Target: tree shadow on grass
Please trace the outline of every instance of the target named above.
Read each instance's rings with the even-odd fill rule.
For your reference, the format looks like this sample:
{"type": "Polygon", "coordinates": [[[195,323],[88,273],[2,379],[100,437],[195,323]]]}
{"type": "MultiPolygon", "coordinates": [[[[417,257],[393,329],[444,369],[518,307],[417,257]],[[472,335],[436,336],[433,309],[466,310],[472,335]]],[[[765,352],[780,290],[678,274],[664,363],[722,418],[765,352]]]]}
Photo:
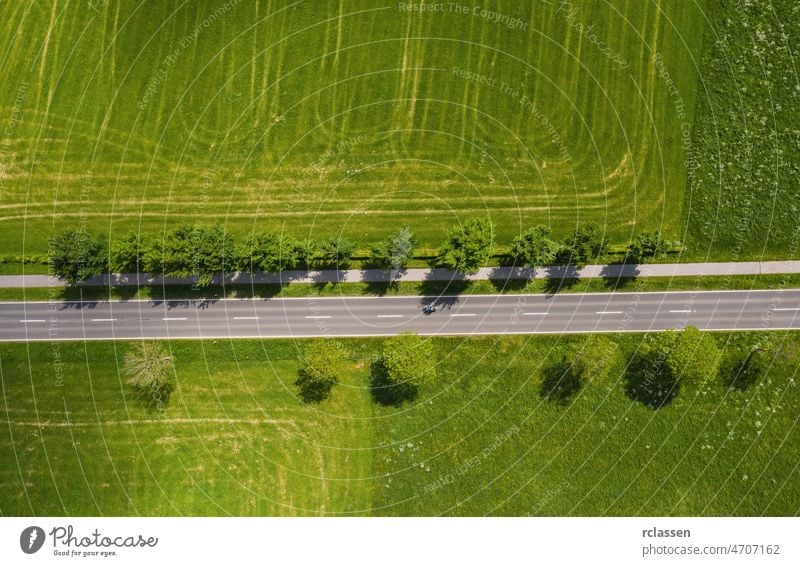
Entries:
{"type": "Polygon", "coordinates": [[[720,372],[722,376],[723,383],[729,388],[735,389],[741,391],[745,391],[751,387],[760,377],[766,373],[770,364],[763,349],[759,348],[754,348],[744,359],[738,358],[732,359],[723,365],[720,372]]]}
{"type": "Polygon", "coordinates": [[[412,401],[418,396],[418,388],[412,384],[408,383],[395,383],[390,379],[382,358],[379,358],[372,363],[370,370],[370,377],[371,393],[375,402],[385,406],[392,406],[396,407],[401,405],[405,402],[412,401]]]}
{"type": "Polygon", "coordinates": [[[625,394],[632,400],[640,403],[654,410],[662,408],[670,404],[679,393],[679,384],[662,358],[652,354],[644,354],[636,357],[629,365],[625,374],[625,394]]]}
{"type": "Polygon", "coordinates": [[[154,413],[166,410],[168,406],[171,394],[174,389],[174,385],[170,384],[159,387],[134,387],[135,396],[140,405],[149,412],[154,413]]]}
{"type": "Polygon", "coordinates": [[[543,380],[540,387],[539,393],[541,398],[563,406],[568,404],[580,390],[584,385],[575,367],[567,359],[563,359],[546,367],[543,372],[543,380]]]}
{"type": "Polygon", "coordinates": [[[308,404],[318,404],[329,397],[334,383],[321,383],[310,378],[304,371],[300,370],[297,378],[294,383],[299,391],[299,396],[302,402],[308,404]]]}

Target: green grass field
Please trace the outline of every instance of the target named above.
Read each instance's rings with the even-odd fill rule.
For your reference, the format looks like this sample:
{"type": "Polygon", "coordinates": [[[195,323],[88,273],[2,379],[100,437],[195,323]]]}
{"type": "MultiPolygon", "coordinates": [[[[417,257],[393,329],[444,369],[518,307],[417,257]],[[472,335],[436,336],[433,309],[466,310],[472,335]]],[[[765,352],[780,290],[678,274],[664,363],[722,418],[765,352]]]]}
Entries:
{"type": "Polygon", "coordinates": [[[714,25],[706,27],[693,141],[689,189],[687,196],[687,242],[689,256],[735,259],[750,257],[779,257],[796,260],[800,243],[800,153],[800,81],[797,68],[800,12],[795,0],[772,0],[768,2],[730,2],[714,0],[708,4],[708,15],[714,25]]]}
{"type": "Polygon", "coordinates": [[[412,402],[394,408],[374,404],[368,389],[369,360],[380,350],[380,340],[346,340],[351,365],[346,379],[319,405],[303,405],[294,395],[299,341],[177,341],[168,343],[178,371],[178,385],[165,412],[153,414],[141,407],[116,369],[131,343],[2,344],[0,351],[3,405],[0,410],[0,515],[316,515],[321,514],[432,515],[796,515],[800,510],[798,354],[800,333],[714,334],[725,353],[725,368],[756,344],[771,344],[770,373],[745,389],[727,388],[730,368],[707,387],[684,386],[671,404],[654,411],[624,394],[624,360],[642,343],[640,334],[608,337],[620,347],[607,377],[590,381],[567,406],[541,397],[543,367],[577,337],[436,338],[438,378],[412,402]]]}
{"type": "Polygon", "coordinates": [[[53,230],[83,226],[112,235],[134,228],[155,234],[182,221],[223,222],[237,235],[267,227],[319,238],[341,233],[363,246],[407,222],[426,248],[437,246],[448,227],[468,215],[490,216],[503,244],[531,224],[549,224],[560,237],[572,232],[577,222],[594,221],[604,226],[612,242],[625,243],[635,229],[661,229],[675,237],[681,236],[686,175],[681,123],[692,120],[703,29],[702,3],[621,1],[613,3],[489,2],[483,8],[525,22],[526,29],[513,29],[489,15],[446,12],[409,14],[395,2],[248,3],[235,0],[180,4],[159,0],[147,3],[98,1],[89,3],[2,3],[0,21],[5,22],[0,47],[2,142],[0,151],[0,255],[40,254],[53,230]],[[662,62],[684,101],[679,110],[655,62],[662,62]]]}

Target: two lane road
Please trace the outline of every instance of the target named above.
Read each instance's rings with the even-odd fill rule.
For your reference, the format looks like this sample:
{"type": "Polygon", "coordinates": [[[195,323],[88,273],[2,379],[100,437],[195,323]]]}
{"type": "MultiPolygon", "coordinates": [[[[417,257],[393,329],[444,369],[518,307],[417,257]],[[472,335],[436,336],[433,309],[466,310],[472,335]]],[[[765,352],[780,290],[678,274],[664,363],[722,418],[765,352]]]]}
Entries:
{"type": "Polygon", "coordinates": [[[734,291],[572,294],[550,295],[474,295],[431,297],[341,297],[319,298],[138,301],[34,302],[0,302],[0,341],[133,339],[140,338],[212,338],[350,336],[384,336],[410,330],[425,335],[513,334],[609,332],[662,330],[690,325],[709,330],[739,330],[800,329],[800,290],[734,291]],[[437,304],[437,312],[426,316],[420,311],[423,304],[437,304]]]}

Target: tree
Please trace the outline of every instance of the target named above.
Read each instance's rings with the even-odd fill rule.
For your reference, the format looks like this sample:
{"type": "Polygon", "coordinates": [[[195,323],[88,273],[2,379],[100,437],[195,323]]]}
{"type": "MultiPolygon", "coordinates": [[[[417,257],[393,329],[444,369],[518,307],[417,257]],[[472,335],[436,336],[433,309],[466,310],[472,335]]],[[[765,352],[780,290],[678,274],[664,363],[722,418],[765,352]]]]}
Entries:
{"type": "Polygon", "coordinates": [[[268,232],[250,235],[241,250],[240,248],[238,265],[240,270],[252,273],[260,271],[274,273],[288,269],[294,269],[301,263],[302,245],[285,234],[274,232],[268,232]]]}
{"type": "Polygon", "coordinates": [[[352,255],[356,248],[355,244],[350,240],[340,237],[334,237],[325,241],[322,246],[322,253],[324,262],[329,265],[338,269],[345,269],[349,265],[352,255]]]}
{"type": "Polygon", "coordinates": [[[660,346],[657,340],[651,343],[645,343],[629,363],[625,375],[625,392],[631,399],[639,402],[652,409],[659,409],[671,403],[677,395],[680,386],[667,360],[668,351],[660,346]]]}
{"type": "Polygon", "coordinates": [[[553,263],[559,246],[558,243],[550,238],[550,230],[544,226],[536,226],[528,230],[520,236],[516,238],[512,244],[511,253],[515,265],[531,268],[539,267],[553,263]]]}
{"type": "Polygon", "coordinates": [[[193,233],[193,253],[194,273],[199,275],[199,285],[208,285],[215,276],[233,272],[236,266],[236,251],[233,237],[220,225],[208,227],[196,227],[193,233]]]}
{"type": "Polygon", "coordinates": [[[317,249],[317,243],[311,238],[304,240],[295,242],[297,258],[297,267],[300,268],[311,269],[317,249]]]}
{"type": "Polygon", "coordinates": [[[194,273],[193,226],[183,224],[167,233],[160,239],[154,239],[145,250],[144,257],[144,264],[146,272],[156,275],[163,275],[179,277],[186,277],[194,273]]]}
{"type": "Polygon", "coordinates": [[[408,384],[418,387],[433,380],[435,376],[435,364],[432,341],[410,332],[404,332],[385,341],[383,351],[383,363],[390,381],[396,384],[408,384]]]}
{"type": "Polygon", "coordinates": [[[166,407],[169,396],[174,387],[174,368],[172,359],[158,342],[142,341],[141,345],[125,354],[123,369],[129,384],[132,385],[140,399],[151,409],[162,409],[166,407]]]}
{"type": "Polygon", "coordinates": [[[319,402],[328,397],[332,388],[339,381],[339,376],[343,374],[345,366],[344,347],[339,341],[328,339],[316,339],[306,344],[299,360],[301,365],[298,378],[295,382],[300,391],[301,398],[306,402],[319,402]]]}
{"type": "Polygon", "coordinates": [[[450,269],[455,270],[463,274],[473,274],[482,266],[487,265],[491,254],[491,250],[494,237],[492,222],[486,218],[467,218],[462,225],[456,226],[451,229],[439,251],[438,258],[440,264],[450,269]]]}
{"type": "Polygon", "coordinates": [[[711,334],[701,332],[697,327],[687,326],[682,332],[668,331],[661,334],[667,354],[667,362],[676,378],[682,381],[697,383],[704,383],[715,378],[718,374],[721,354],[716,342],[711,334]]]}
{"type": "Polygon", "coordinates": [[[221,226],[203,227],[184,224],[169,232],[163,240],[153,243],[144,254],[144,264],[147,271],[151,273],[175,277],[186,277],[198,274],[200,285],[207,285],[217,275],[233,271],[236,266],[237,256],[233,238],[221,226]]]}
{"type": "Polygon", "coordinates": [[[634,262],[641,263],[650,259],[657,259],[665,257],[674,244],[673,242],[663,239],[659,231],[653,232],[645,232],[638,234],[628,246],[627,255],[634,262]]]}
{"type": "Polygon", "coordinates": [[[384,269],[389,269],[398,270],[404,268],[412,257],[413,251],[418,244],[416,237],[412,234],[408,226],[405,226],[372,247],[370,260],[375,266],[384,269]]]}
{"type": "Polygon", "coordinates": [[[719,370],[721,353],[714,339],[711,334],[702,332],[694,326],[687,326],[682,332],[670,330],[657,334],[651,339],[650,347],[660,354],[676,379],[683,382],[704,383],[716,377],[719,370]]]}
{"type": "Polygon", "coordinates": [[[49,239],[48,253],[49,261],[55,275],[66,279],[68,283],[72,284],[86,280],[103,272],[107,266],[107,245],[104,237],[93,235],[83,230],[67,230],[49,239]]]}
{"type": "Polygon", "coordinates": [[[581,268],[590,262],[596,260],[605,252],[607,245],[599,228],[593,224],[588,224],[580,227],[576,232],[570,244],[566,245],[562,251],[566,257],[567,262],[575,266],[581,268]]]}
{"type": "Polygon", "coordinates": [[[138,273],[144,271],[144,255],[147,248],[147,243],[143,238],[139,232],[129,232],[121,238],[112,241],[111,245],[109,261],[109,267],[110,271],[118,273],[138,273]]]}

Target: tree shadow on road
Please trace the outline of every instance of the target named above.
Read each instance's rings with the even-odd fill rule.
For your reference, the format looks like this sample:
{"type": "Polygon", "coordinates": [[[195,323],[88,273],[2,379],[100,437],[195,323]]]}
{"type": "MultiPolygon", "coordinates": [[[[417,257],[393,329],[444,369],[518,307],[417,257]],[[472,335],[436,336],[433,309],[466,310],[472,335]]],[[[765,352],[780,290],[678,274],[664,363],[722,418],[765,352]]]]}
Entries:
{"type": "Polygon", "coordinates": [[[623,261],[608,264],[603,267],[601,271],[601,276],[605,287],[611,290],[618,290],[623,289],[636,281],[640,273],[639,267],[635,264],[628,264],[623,261]]]}
{"type": "Polygon", "coordinates": [[[494,287],[497,292],[519,291],[527,287],[535,275],[535,270],[528,268],[511,266],[495,268],[490,274],[489,279],[490,284],[494,287]]]}

